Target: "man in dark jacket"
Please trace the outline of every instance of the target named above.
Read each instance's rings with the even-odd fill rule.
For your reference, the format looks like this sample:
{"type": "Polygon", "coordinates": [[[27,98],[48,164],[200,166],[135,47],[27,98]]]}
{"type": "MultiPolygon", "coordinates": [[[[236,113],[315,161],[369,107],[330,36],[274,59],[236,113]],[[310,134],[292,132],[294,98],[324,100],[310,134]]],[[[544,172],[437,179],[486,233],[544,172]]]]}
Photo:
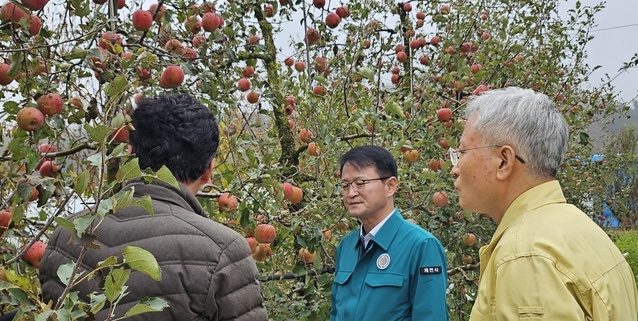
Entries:
{"type": "MultiPolygon", "coordinates": [[[[165,164],[180,183],[180,189],[161,182],[147,184],[140,180],[132,180],[125,183],[122,190],[134,190],[135,197],[150,195],[154,212],[153,217],[142,207],[130,207],[108,215],[96,230],[98,249],[89,249],[81,262],[80,270],[91,271],[102,261],[111,256],[120,257],[125,246],[135,246],[148,250],[156,257],[163,276],[159,282],[140,272],[132,272],[126,285],[128,293],[119,303],[114,316],[120,317],[143,297],[158,297],[167,301],[169,307],[160,312],[145,313],[126,320],[241,320],[260,321],[268,319],[256,277],[258,272],[247,243],[241,235],[208,218],[195,196],[201,186],[210,182],[219,138],[217,121],[206,106],[189,95],[163,95],[153,99],[143,98],[131,115],[135,130],[129,134],[129,150],[139,158],[140,167],[157,171],[165,164]]],[[[66,287],[56,275],[59,267],[72,261],[77,262],[81,248],[69,243],[72,232],[59,226],[52,235],[41,263],[40,272],[44,302],[57,302],[66,287]]],[[[94,291],[100,292],[99,281],[94,278],[80,283],[70,291],[79,291],[81,299],[94,291]]],[[[96,320],[105,320],[109,312],[108,303],[103,310],[97,313],[96,320]]]]}

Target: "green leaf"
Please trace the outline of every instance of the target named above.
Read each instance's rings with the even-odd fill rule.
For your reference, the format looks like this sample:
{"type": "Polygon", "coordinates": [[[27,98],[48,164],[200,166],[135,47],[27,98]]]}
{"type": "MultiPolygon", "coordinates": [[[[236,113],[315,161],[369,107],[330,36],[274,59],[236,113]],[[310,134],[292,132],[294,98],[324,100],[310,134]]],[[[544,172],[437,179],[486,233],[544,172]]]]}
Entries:
{"type": "Polygon", "coordinates": [[[101,125],[92,126],[87,123],[84,126],[84,128],[88,134],[90,140],[94,142],[102,143],[109,134],[110,130],[107,126],[101,125]]]}
{"type": "Polygon", "coordinates": [[[152,298],[143,298],[134,306],[125,313],[124,317],[128,317],[137,315],[148,312],[158,312],[169,306],[167,302],[160,298],[150,297],[152,298]]]}
{"type": "Polygon", "coordinates": [[[358,71],[359,74],[363,77],[371,81],[374,81],[375,71],[372,70],[372,69],[365,67],[360,67],[358,71]]]}
{"type": "Polygon", "coordinates": [[[388,111],[391,115],[394,115],[400,118],[404,118],[406,116],[405,115],[401,107],[396,101],[393,100],[386,103],[384,110],[388,111]]]}
{"type": "Polygon", "coordinates": [[[91,313],[95,314],[101,310],[105,306],[106,300],[106,296],[103,294],[95,294],[95,293],[90,295],[90,300],[91,310],[90,308],[91,313]]]}
{"type": "Polygon", "coordinates": [[[24,275],[18,274],[15,271],[11,270],[5,270],[5,274],[7,278],[7,279],[10,283],[15,285],[22,289],[26,290],[31,289],[31,285],[29,276],[25,274],[24,275]]]}
{"type": "Polygon", "coordinates": [[[57,271],[57,275],[59,279],[64,285],[68,285],[70,281],[71,275],[76,262],[70,262],[68,263],[60,266],[57,271]]]}
{"type": "Polygon", "coordinates": [[[79,195],[83,195],[83,194],[86,190],[88,186],[89,177],[90,175],[89,170],[85,170],[74,178],[74,184],[73,188],[75,192],[79,195]]]}
{"type": "Polygon", "coordinates": [[[77,236],[80,237],[85,233],[88,227],[92,224],[95,219],[94,215],[87,214],[73,220],[74,228],[75,226],[77,236]]]}
{"type": "Polygon", "coordinates": [[[129,278],[131,270],[126,269],[122,268],[118,268],[113,270],[107,275],[105,283],[103,288],[105,296],[109,302],[115,302],[117,298],[121,296],[125,292],[127,288],[125,285],[129,278]]]}
{"type": "Polygon", "coordinates": [[[51,310],[47,310],[42,313],[36,315],[38,316],[35,317],[35,321],[47,321],[49,318],[55,311],[51,310]]]}
{"type": "Polygon", "coordinates": [[[112,82],[105,86],[105,93],[110,97],[116,96],[117,95],[123,92],[126,87],[128,86],[128,82],[125,76],[125,75],[120,74],[114,78],[112,82]]]}
{"type": "Polygon", "coordinates": [[[24,58],[22,53],[23,52],[19,51],[14,53],[11,57],[11,64],[10,68],[7,72],[7,76],[10,77],[14,77],[18,74],[22,67],[24,58]]]}
{"type": "Polygon", "coordinates": [[[73,222],[69,220],[59,217],[55,217],[54,219],[57,224],[62,227],[66,229],[75,233],[75,227],[73,222]]]}
{"type": "Polygon", "coordinates": [[[132,160],[126,163],[120,168],[116,174],[116,180],[119,182],[123,182],[130,179],[137,178],[142,176],[141,170],[139,166],[139,158],[133,158],[132,160]]]}
{"type": "Polygon", "coordinates": [[[13,289],[17,288],[16,286],[10,283],[4,281],[0,281],[0,291],[3,291],[9,289],[13,289]]]}
{"type": "Polygon", "coordinates": [[[107,267],[111,267],[117,265],[118,263],[117,257],[113,256],[111,256],[106,259],[98,263],[98,264],[96,267],[96,269],[101,269],[107,267]]]}
{"type": "Polygon", "coordinates": [[[128,246],[124,249],[123,254],[125,263],[132,268],[145,274],[157,281],[161,280],[161,271],[157,262],[153,254],[143,248],[131,246],[128,246]]]}
{"type": "Polygon", "coordinates": [[[322,84],[325,86],[329,86],[329,83],[327,79],[322,76],[317,74],[318,75],[314,75],[313,79],[322,84]]]}
{"type": "Polygon", "coordinates": [[[158,179],[167,183],[171,185],[180,191],[180,187],[178,182],[174,176],[166,166],[164,165],[157,171],[156,175],[157,179],[158,179]]]}

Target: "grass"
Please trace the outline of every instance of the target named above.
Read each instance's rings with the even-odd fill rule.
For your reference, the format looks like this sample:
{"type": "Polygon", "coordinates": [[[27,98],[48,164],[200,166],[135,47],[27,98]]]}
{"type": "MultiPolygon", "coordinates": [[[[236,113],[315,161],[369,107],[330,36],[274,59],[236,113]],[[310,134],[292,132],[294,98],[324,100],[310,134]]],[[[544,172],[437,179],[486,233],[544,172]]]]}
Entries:
{"type": "Polygon", "coordinates": [[[636,279],[636,283],[638,284],[638,230],[618,231],[606,231],[612,238],[614,242],[623,254],[627,253],[625,257],[628,262],[632,268],[634,275],[636,279]]]}

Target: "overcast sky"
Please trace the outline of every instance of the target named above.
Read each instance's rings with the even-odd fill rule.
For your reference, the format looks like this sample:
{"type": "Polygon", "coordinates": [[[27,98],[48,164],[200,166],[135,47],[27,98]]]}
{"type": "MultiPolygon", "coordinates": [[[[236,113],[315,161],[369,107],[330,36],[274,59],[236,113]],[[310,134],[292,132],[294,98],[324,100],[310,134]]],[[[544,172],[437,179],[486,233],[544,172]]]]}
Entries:
{"type": "MultiPolygon", "coordinates": [[[[587,62],[591,66],[601,65],[600,69],[595,72],[591,78],[592,86],[596,86],[602,83],[601,78],[608,74],[610,78],[618,77],[611,82],[619,94],[619,98],[628,103],[638,95],[638,66],[618,74],[624,62],[628,62],[633,55],[638,52],[638,43],[636,35],[638,35],[638,0],[610,0],[605,3],[605,8],[595,16],[597,24],[592,35],[596,37],[585,47],[589,55],[587,62]]],[[[599,0],[579,0],[583,6],[592,6],[602,1],[599,0]]],[[[568,0],[566,6],[573,7],[577,0],[568,0]]]]}

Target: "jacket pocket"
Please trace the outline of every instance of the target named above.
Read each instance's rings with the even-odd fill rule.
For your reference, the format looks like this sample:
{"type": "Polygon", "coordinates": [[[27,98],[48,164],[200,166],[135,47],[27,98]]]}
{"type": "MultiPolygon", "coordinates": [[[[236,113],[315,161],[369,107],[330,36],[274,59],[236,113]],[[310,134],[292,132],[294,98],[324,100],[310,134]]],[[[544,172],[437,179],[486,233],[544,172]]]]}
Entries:
{"type": "Polygon", "coordinates": [[[337,271],[335,277],[334,282],[340,285],[344,285],[350,278],[352,274],[352,272],[341,271],[337,271]]]}
{"type": "Polygon", "coordinates": [[[544,314],[544,308],[542,307],[533,306],[529,306],[527,307],[520,307],[518,308],[519,320],[530,321],[539,321],[546,320],[544,314]]]}
{"type": "Polygon", "coordinates": [[[369,287],[381,287],[385,286],[392,287],[402,287],[404,282],[404,275],[397,273],[369,273],[366,275],[365,282],[369,287]]]}

